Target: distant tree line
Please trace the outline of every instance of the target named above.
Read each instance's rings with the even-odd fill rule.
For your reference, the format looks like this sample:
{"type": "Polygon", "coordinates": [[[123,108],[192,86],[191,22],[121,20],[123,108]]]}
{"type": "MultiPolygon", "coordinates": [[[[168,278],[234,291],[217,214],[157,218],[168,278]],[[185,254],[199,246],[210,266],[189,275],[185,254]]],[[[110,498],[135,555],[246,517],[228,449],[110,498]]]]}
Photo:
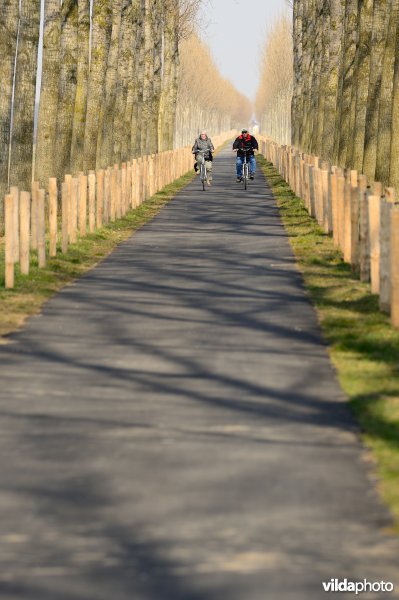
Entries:
{"type": "Polygon", "coordinates": [[[255,112],[262,134],[272,137],[277,142],[281,144],[291,144],[291,105],[293,89],[293,60],[292,19],[286,14],[275,20],[268,33],[267,39],[260,58],[260,81],[255,102],[255,112]]]}
{"type": "Polygon", "coordinates": [[[177,107],[175,127],[175,137],[177,146],[184,146],[193,142],[193,134],[205,129],[211,136],[232,129],[239,128],[244,124],[248,123],[252,113],[251,103],[247,97],[236,90],[230,82],[222,77],[214,62],[209,49],[194,31],[182,41],[180,52],[180,63],[181,67],[178,83],[177,107]]]}
{"type": "Polygon", "coordinates": [[[371,181],[375,180],[399,189],[399,0],[293,0],[294,86],[292,109],[293,144],[302,150],[317,155],[340,166],[356,169],[364,173],[371,181]]]}
{"type": "Polygon", "coordinates": [[[169,149],[190,139],[197,133],[197,124],[214,128],[216,134],[237,119],[237,93],[227,82],[223,88],[224,100],[219,98],[214,106],[217,90],[221,90],[215,69],[212,65],[212,81],[216,82],[213,96],[199,95],[198,87],[209,90],[206,61],[198,60],[198,47],[204,56],[207,52],[200,40],[194,53],[180,68],[180,47],[191,43],[194,21],[202,0],[44,0],[42,67],[39,74],[37,62],[41,21],[39,0],[0,0],[0,74],[2,85],[0,100],[0,206],[10,186],[14,185],[30,191],[32,177],[46,188],[49,177],[63,178],[65,173],[75,174],[122,162],[141,155],[169,149]],[[41,81],[35,157],[34,148],[35,95],[39,76],[41,81]],[[198,105],[205,114],[182,122],[182,114],[187,107],[188,97],[192,108],[198,105]],[[187,74],[184,69],[197,69],[197,78],[187,74]],[[182,128],[187,134],[178,137],[182,128]],[[180,113],[177,127],[176,112],[180,113]]]}

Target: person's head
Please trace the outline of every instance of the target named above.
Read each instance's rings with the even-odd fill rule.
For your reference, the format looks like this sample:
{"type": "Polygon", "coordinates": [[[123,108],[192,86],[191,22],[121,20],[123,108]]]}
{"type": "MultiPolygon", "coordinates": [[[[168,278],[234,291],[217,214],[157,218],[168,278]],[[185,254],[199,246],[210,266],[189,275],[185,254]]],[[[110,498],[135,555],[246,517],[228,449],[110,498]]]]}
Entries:
{"type": "Polygon", "coordinates": [[[248,130],[244,128],[241,133],[242,133],[242,135],[246,136],[248,134],[248,130]]]}
{"type": "Polygon", "coordinates": [[[200,134],[201,139],[206,139],[207,137],[207,133],[206,131],[202,131],[200,134]]]}

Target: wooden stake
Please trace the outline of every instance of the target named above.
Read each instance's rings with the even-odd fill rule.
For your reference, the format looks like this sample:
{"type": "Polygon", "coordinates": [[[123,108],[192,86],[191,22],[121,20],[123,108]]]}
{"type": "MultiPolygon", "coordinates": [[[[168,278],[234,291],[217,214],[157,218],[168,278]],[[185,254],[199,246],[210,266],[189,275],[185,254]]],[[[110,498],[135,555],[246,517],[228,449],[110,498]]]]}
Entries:
{"type": "Polygon", "coordinates": [[[70,243],[77,243],[77,227],[78,205],[78,178],[72,178],[70,184],[70,220],[71,218],[70,227],[70,243]]]}
{"type": "Polygon", "coordinates": [[[57,227],[58,201],[57,178],[50,178],[49,181],[49,232],[50,236],[49,249],[49,257],[56,257],[57,247],[57,227]]]}
{"type": "MultiPolygon", "coordinates": [[[[79,232],[81,237],[85,237],[87,232],[87,192],[88,178],[85,174],[80,174],[78,179],[79,185],[79,192],[78,196],[79,200],[79,232]]],[[[89,178],[94,176],[90,175],[89,174],[89,178]]],[[[90,220],[90,213],[89,218],[90,220]]]]}
{"type": "Polygon", "coordinates": [[[369,219],[368,202],[369,190],[360,193],[359,198],[359,248],[360,276],[360,281],[366,282],[370,281],[370,251],[369,228],[369,219]]]}
{"type": "Polygon", "coordinates": [[[393,326],[399,329],[399,207],[394,206],[391,211],[391,272],[390,274],[391,278],[391,319],[393,326]]]}
{"type": "Polygon", "coordinates": [[[38,182],[32,182],[31,208],[31,224],[30,228],[31,234],[31,247],[33,250],[37,250],[37,208],[39,184],[38,182]]]}
{"type": "Polygon", "coordinates": [[[19,236],[19,188],[13,185],[10,189],[10,195],[12,195],[14,204],[13,216],[14,218],[14,232],[13,236],[14,242],[14,263],[19,263],[19,254],[20,252],[19,247],[20,243],[19,236]]]}
{"type": "Polygon", "coordinates": [[[390,312],[391,293],[391,211],[394,204],[387,199],[381,201],[380,210],[380,278],[379,301],[379,307],[381,311],[388,313],[390,312]]]}
{"type": "Polygon", "coordinates": [[[22,191],[20,195],[20,264],[21,274],[25,275],[29,275],[30,259],[30,221],[31,199],[30,192],[22,191]]]}
{"type": "MultiPolygon", "coordinates": [[[[96,200],[96,177],[94,172],[88,174],[88,181],[89,203],[89,232],[91,233],[95,231],[96,213],[96,206],[95,208],[96,200]]],[[[87,212],[87,206],[86,209],[87,212]]]]}
{"type": "Polygon", "coordinates": [[[343,249],[344,259],[345,262],[350,263],[351,261],[351,203],[351,199],[352,187],[350,183],[346,183],[344,191],[344,221],[343,225],[344,231],[344,238],[343,236],[344,245],[343,249]]]}
{"type": "Polygon", "coordinates": [[[69,226],[68,219],[69,221],[69,202],[70,186],[67,182],[63,182],[62,185],[62,231],[61,229],[62,236],[62,240],[61,242],[62,246],[61,250],[64,255],[68,250],[69,226]]]}
{"type": "Polygon", "coordinates": [[[72,222],[73,222],[71,211],[71,186],[72,176],[68,174],[66,174],[64,179],[67,187],[66,186],[67,201],[66,199],[67,204],[68,216],[67,220],[68,226],[68,233],[69,237],[71,235],[70,231],[72,222]]]}
{"type": "Polygon", "coordinates": [[[117,191],[117,172],[114,167],[111,172],[110,191],[110,218],[111,222],[114,222],[116,217],[116,213],[117,191]]]}
{"type": "Polygon", "coordinates": [[[350,237],[351,241],[350,262],[352,267],[352,272],[355,272],[358,266],[359,262],[359,191],[358,187],[351,187],[351,233],[350,237]]]}
{"type": "Polygon", "coordinates": [[[45,227],[45,189],[39,189],[38,196],[37,214],[38,214],[37,226],[38,240],[38,264],[39,268],[44,268],[46,265],[46,250],[45,227]]]}
{"type": "Polygon", "coordinates": [[[5,216],[5,289],[12,289],[14,286],[14,200],[13,195],[9,194],[5,196],[4,206],[5,216]]]}
{"type": "Polygon", "coordinates": [[[121,176],[121,216],[125,215],[127,211],[126,207],[127,185],[127,167],[126,163],[122,163],[121,176]]]}
{"type": "Polygon", "coordinates": [[[101,229],[103,221],[104,199],[104,170],[98,170],[96,180],[97,188],[96,221],[96,227],[101,229]]]}

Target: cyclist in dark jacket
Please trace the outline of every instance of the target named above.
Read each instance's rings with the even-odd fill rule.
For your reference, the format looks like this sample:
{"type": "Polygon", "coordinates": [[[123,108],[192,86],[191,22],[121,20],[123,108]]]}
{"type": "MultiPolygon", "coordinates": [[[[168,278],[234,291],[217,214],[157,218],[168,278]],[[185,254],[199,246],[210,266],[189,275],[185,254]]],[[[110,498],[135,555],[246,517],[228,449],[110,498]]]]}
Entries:
{"type": "Polygon", "coordinates": [[[236,166],[237,178],[237,182],[242,182],[242,175],[244,156],[244,150],[247,150],[247,158],[249,162],[250,175],[250,179],[254,179],[254,175],[256,170],[256,163],[254,154],[255,150],[258,150],[258,143],[255,137],[249,134],[247,129],[243,129],[240,136],[237,137],[233,144],[233,151],[237,153],[236,166]]]}

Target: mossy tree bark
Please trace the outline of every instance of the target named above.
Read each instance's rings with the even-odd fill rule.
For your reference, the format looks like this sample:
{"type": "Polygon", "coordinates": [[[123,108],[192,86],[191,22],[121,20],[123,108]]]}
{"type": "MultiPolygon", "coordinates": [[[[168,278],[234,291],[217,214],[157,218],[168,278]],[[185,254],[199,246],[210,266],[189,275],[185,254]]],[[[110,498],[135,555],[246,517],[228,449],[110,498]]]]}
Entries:
{"type": "Polygon", "coordinates": [[[355,101],[355,105],[354,128],[352,137],[353,141],[353,148],[350,167],[362,172],[365,140],[366,118],[370,79],[371,49],[374,0],[360,0],[359,5],[359,33],[358,37],[356,77],[354,81],[355,101]]]}
{"type": "Polygon", "coordinates": [[[297,147],[300,146],[300,141],[302,137],[303,122],[301,116],[302,112],[303,76],[303,27],[302,29],[304,4],[299,0],[295,0],[293,4],[293,50],[294,72],[294,81],[292,101],[291,119],[293,124],[292,133],[292,144],[297,147]]]}
{"type": "Polygon", "coordinates": [[[46,0],[44,7],[44,23],[41,90],[40,97],[35,164],[35,179],[39,182],[41,187],[47,187],[49,178],[56,176],[56,154],[55,150],[57,119],[60,64],[61,13],[61,5],[60,0],[46,0]]]}
{"type": "Polygon", "coordinates": [[[318,16],[319,30],[319,43],[320,59],[318,83],[318,87],[317,94],[318,98],[316,114],[316,120],[314,132],[314,138],[313,149],[316,154],[324,158],[328,158],[323,155],[323,137],[325,110],[326,89],[327,89],[330,67],[329,62],[330,26],[330,0],[320,0],[318,16]]]}
{"type": "Polygon", "coordinates": [[[153,72],[151,77],[150,104],[150,112],[148,132],[148,146],[150,154],[158,152],[158,128],[162,82],[163,45],[163,28],[164,20],[161,0],[155,0],[151,17],[151,27],[152,37],[154,41],[154,49],[153,72]]]}
{"type": "Polygon", "coordinates": [[[77,81],[73,122],[71,150],[71,172],[74,175],[83,170],[84,162],[84,137],[86,113],[88,81],[89,59],[90,25],[90,0],[78,0],[78,27],[77,72],[77,81]]]}
{"type": "Polygon", "coordinates": [[[366,114],[363,166],[362,170],[369,180],[373,182],[375,175],[378,133],[378,116],[382,77],[382,68],[385,43],[388,32],[389,14],[388,7],[385,3],[379,2],[374,2],[373,22],[372,31],[370,75],[366,114]]]}
{"type": "Polygon", "coordinates": [[[343,12],[344,6],[341,0],[331,0],[330,8],[328,66],[324,92],[324,106],[322,144],[322,156],[333,164],[337,162],[337,157],[334,153],[334,142],[335,128],[340,126],[336,119],[339,77],[342,57],[341,50],[343,39],[343,12]]]}
{"type": "Polygon", "coordinates": [[[143,68],[144,72],[143,79],[143,91],[140,128],[140,147],[142,155],[150,154],[150,150],[148,130],[150,126],[152,93],[152,83],[151,79],[154,71],[154,40],[152,36],[152,28],[151,23],[152,13],[156,0],[145,0],[144,35],[144,61],[143,68]]]}
{"type": "Polygon", "coordinates": [[[17,1],[13,0],[0,0],[0,11],[2,16],[0,20],[0,77],[2,84],[2,92],[0,95],[0,221],[3,221],[3,203],[5,194],[8,192],[8,176],[11,126],[12,100],[12,96],[14,76],[15,57],[17,42],[19,14],[19,5],[17,1]]]}
{"type": "Polygon", "coordinates": [[[302,105],[302,113],[295,115],[295,119],[303,119],[301,142],[301,147],[305,152],[310,152],[312,141],[313,122],[314,118],[312,107],[312,84],[314,76],[315,61],[314,52],[314,45],[316,24],[315,13],[315,0],[305,0],[304,14],[303,19],[303,67],[304,89],[302,105]]]}
{"type": "Polygon", "coordinates": [[[103,169],[112,164],[113,156],[113,124],[115,105],[117,79],[118,61],[120,46],[120,37],[122,6],[122,0],[114,0],[112,6],[112,27],[105,82],[105,97],[104,106],[100,115],[100,119],[99,134],[97,144],[97,167],[103,169]]]}
{"type": "Polygon", "coordinates": [[[124,136],[129,134],[129,125],[126,121],[126,111],[128,90],[129,78],[133,76],[129,70],[132,65],[132,55],[134,40],[132,29],[133,22],[132,17],[132,0],[123,0],[121,18],[120,44],[120,48],[118,60],[116,92],[113,127],[114,132],[113,155],[113,159],[114,163],[119,163],[126,160],[126,156],[122,157],[122,151],[124,136]]]}
{"type": "Polygon", "coordinates": [[[96,168],[97,145],[99,130],[99,116],[101,113],[101,108],[104,104],[105,85],[106,69],[111,38],[112,22],[112,7],[111,0],[93,0],[91,56],[88,91],[85,128],[84,143],[84,170],[88,171],[96,168]]]}
{"type": "Polygon", "coordinates": [[[13,113],[10,166],[10,185],[15,185],[24,190],[30,190],[32,179],[33,146],[36,84],[37,72],[37,60],[40,24],[40,0],[23,0],[21,8],[16,66],[13,113]]]}
{"type": "Polygon", "coordinates": [[[60,68],[57,125],[55,145],[56,143],[57,177],[61,182],[66,173],[70,173],[70,167],[72,134],[76,93],[77,75],[78,29],[78,7],[77,0],[64,0],[61,10],[61,35],[60,68]]]}
{"type": "Polygon", "coordinates": [[[129,75],[127,85],[127,92],[125,112],[125,122],[122,139],[122,156],[124,161],[130,160],[134,155],[135,140],[132,139],[132,126],[134,111],[134,106],[136,101],[136,90],[138,78],[138,57],[140,49],[138,45],[141,38],[142,19],[141,16],[141,5],[140,0],[132,0],[131,17],[129,22],[130,30],[129,36],[130,40],[129,61],[129,75]]]}
{"type": "Polygon", "coordinates": [[[311,87],[312,91],[311,100],[312,122],[311,139],[310,151],[314,154],[317,154],[318,150],[317,145],[317,140],[319,113],[320,101],[320,85],[322,69],[323,43],[323,34],[322,30],[323,18],[323,6],[324,0],[315,0],[315,11],[314,15],[315,21],[315,35],[313,45],[314,66],[312,72],[312,80],[311,87]]]}
{"type": "Polygon", "coordinates": [[[397,191],[399,188],[399,25],[396,31],[395,63],[394,67],[393,96],[392,119],[391,133],[390,162],[389,185],[395,187],[397,191]]]}
{"type": "Polygon", "coordinates": [[[164,60],[162,86],[160,102],[158,130],[158,143],[160,151],[171,150],[174,144],[174,127],[176,115],[176,108],[178,84],[179,52],[179,15],[176,7],[173,3],[168,2],[165,9],[164,16],[164,60]]]}
{"type": "Polygon", "coordinates": [[[392,117],[393,103],[393,83],[396,47],[396,37],[399,15],[399,0],[391,0],[390,7],[390,14],[382,67],[381,92],[380,96],[378,122],[378,134],[375,179],[386,185],[389,183],[389,175],[390,163],[389,156],[391,144],[392,117]]]}
{"type": "Polygon", "coordinates": [[[344,40],[342,74],[342,83],[340,99],[340,109],[341,123],[337,131],[336,146],[339,166],[347,166],[347,161],[348,148],[352,134],[350,127],[351,105],[353,78],[357,39],[357,19],[358,11],[357,0],[346,0],[345,13],[344,40]]]}
{"type": "Polygon", "coordinates": [[[135,158],[140,155],[141,145],[141,137],[140,126],[143,95],[144,59],[144,33],[145,11],[145,0],[137,0],[135,15],[136,17],[136,32],[135,41],[134,64],[134,85],[132,91],[132,110],[130,128],[130,151],[131,157],[135,158]]]}

